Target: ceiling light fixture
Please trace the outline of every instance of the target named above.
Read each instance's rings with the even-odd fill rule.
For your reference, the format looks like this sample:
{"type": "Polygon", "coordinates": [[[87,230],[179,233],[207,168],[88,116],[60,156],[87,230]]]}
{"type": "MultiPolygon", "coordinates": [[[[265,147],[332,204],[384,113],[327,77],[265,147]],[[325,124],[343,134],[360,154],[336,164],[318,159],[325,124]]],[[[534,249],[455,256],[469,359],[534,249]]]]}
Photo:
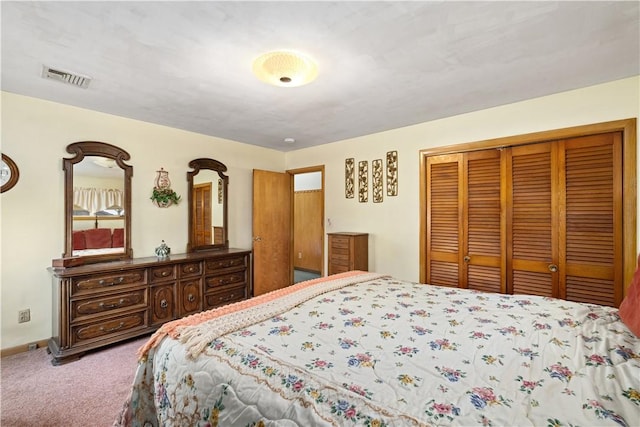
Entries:
{"type": "Polygon", "coordinates": [[[99,166],[112,169],[117,167],[117,162],[113,159],[100,157],[96,157],[98,158],[93,159],[93,163],[99,166]]]}
{"type": "Polygon", "coordinates": [[[253,72],[262,81],[275,86],[284,87],[295,87],[304,85],[310,83],[316,78],[318,73],[317,66],[313,60],[307,56],[298,52],[290,50],[283,50],[266,53],[257,58],[253,64],[253,72]]]}
{"type": "Polygon", "coordinates": [[[284,138],[284,142],[290,144],[291,144],[295,143],[295,139],[290,137],[286,137],[288,138],[284,138]]]}

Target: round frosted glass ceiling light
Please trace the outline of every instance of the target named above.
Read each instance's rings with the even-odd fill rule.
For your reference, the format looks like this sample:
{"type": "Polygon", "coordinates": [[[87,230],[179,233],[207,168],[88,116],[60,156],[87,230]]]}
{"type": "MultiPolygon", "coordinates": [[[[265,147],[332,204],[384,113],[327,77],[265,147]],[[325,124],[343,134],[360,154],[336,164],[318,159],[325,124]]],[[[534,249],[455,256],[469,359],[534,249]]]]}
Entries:
{"type": "Polygon", "coordinates": [[[311,83],[318,75],[317,66],[313,60],[307,56],[298,52],[287,50],[270,52],[262,55],[255,60],[253,64],[253,72],[259,79],[269,84],[281,87],[296,87],[311,83]]]}

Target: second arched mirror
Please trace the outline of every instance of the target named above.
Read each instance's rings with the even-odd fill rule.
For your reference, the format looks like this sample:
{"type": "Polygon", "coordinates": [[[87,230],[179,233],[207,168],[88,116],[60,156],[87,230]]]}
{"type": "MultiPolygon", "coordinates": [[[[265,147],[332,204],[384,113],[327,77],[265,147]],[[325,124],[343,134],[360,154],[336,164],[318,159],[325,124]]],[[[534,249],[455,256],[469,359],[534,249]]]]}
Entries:
{"type": "Polygon", "coordinates": [[[187,248],[187,252],[193,252],[205,250],[224,249],[228,248],[227,200],[228,178],[224,173],[228,170],[225,165],[217,160],[206,158],[199,158],[189,162],[189,167],[194,170],[187,172],[189,214],[188,221],[189,236],[187,248]]]}

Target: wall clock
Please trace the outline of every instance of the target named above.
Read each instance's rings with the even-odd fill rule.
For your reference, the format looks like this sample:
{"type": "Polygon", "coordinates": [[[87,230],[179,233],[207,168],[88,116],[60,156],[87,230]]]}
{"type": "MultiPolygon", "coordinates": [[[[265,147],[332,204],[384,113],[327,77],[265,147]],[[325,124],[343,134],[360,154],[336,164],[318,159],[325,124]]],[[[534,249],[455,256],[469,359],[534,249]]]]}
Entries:
{"type": "Polygon", "coordinates": [[[17,166],[13,160],[8,156],[2,153],[2,158],[0,164],[0,193],[10,190],[17,182],[19,177],[19,171],[17,166]]]}

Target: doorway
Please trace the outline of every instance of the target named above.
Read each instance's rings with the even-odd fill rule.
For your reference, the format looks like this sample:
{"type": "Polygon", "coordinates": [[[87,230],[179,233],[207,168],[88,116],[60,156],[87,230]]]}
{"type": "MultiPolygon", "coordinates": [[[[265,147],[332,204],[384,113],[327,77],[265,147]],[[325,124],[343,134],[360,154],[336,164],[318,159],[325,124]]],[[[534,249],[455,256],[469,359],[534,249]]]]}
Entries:
{"type": "Polygon", "coordinates": [[[267,292],[285,287],[297,282],[322,276],[324,269],[324,165],[299,169],[288,170],[284,173],[259,170],[253,170],[253,281],[254,285],[253,296],[257,296],[267,292]],[[296,203],[295,179],[301,182],[298,187],[299,197],[296,203]],[[305,181],[312,181],[316,183],[312,186],[305,181]],[[314,200],[308,204],[309,199],[314,200]]]}
{"type": "Polygon", "coordinates": [[[294,283],[317,278],[322,276],[324,260],[324,166],[306,168],[287,171],[292,175],[292,241],[292,275],[294,283]]]}

